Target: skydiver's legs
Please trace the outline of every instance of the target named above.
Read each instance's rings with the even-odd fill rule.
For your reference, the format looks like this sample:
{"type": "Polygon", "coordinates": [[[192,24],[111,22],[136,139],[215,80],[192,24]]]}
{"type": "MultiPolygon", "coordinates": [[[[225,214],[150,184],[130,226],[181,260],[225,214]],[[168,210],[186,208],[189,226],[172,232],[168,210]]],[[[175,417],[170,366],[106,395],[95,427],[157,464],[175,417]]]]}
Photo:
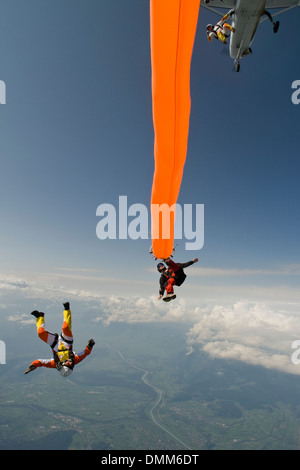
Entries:
{"type": "MultiPolygon", "coordinates": [[[[177,284],[176,283],[175,278],[172,277],[167,280],[165,287],[167,294],[173,294],[174,292],[173,286],[177,284]]],[[[172,260],[169,258],[165,260],[165,261],[169,268],[175,273],[180,269],[180,266],[172,260]]]]}
{"type": "Polygon", "coordinates": [[[32,315],[36,317],[36,319],[37,333],[40,339],[51,346],[54,342],[56,338],[57,335],[49,332],[45,330],[45,324],[44,313],[36,311],[32,312],[32,315]]]}
{"type": "Polygon", "coordinates": [[[224,44],[228,43],[227,42],[226,36],[222,33],[220,29],[217,32],[218,39],[224,44]]]}
{"type": "Polygon", "coordinates": [[[72,326],[71,309],[70,311],[70,307],[68,302],[64,304],[65,309],[63,313],[64,319],[62,328],[62,332],[64,339],[66,339],[68,341],[73,341],[72,326]]]}
{"type": "Polygon", "coordinates": [[[235,28],[231,25],[227,23],[224,23],[223,27],[225,35],[229,33],[230,32],[235,32],[235,28]]]}
{"type": "Polygon", "coordinates": [[[175,279],[173,278],[169,278],[166,284],[166,290],[167,294],[173,294],[174,292],[173,286],[175,285],[175,279]]]}

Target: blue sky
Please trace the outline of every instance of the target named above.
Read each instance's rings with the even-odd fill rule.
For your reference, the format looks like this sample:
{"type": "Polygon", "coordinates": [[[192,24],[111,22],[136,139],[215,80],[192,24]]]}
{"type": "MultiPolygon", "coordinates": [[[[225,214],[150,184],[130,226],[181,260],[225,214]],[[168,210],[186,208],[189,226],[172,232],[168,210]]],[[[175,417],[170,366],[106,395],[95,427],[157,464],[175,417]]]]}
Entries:
{"type": "MultiPolygon", "coordinates": [[[[99,240],[96,235],[96,209],[102,202],[117,205],[120,194],[128,196],[128,204],[139,203],[149,206],[153,172],[153,134],[151,100],[151,75],[149,33],[149,0],[91,0],[87,2],[59,0],[16,0],[1,4],[0,27],[0,79],[6,83],[7,103],[0,108],[1,129],[0,216],[0,271],[2,282],[2,304],[9,305],[7,293],[22,293],[21,284],[38,286],[41,297],[50,289],[58,289],[62,296],[82,291],[99,295],[144,296],[147,300],[159,290],[154,260],[148,255],[150,240],[99,240]]],[[[205,24],[218,21],[218,17],[201,7],[191,69],[191,112],[188,154],[178,203],[205,204],[205,244],[199,252],[185,251],[183,242],[177,243],[176,260],[186,261],[198,255],[199,263],[189,269],[189,280],[181,291],[182,302],[193,297],[194,305],[207,301],[219,304],[244,300],[298,304],[300,267],[299,250],[300,229],[299,208],[299,135],[300,107],[291,103],[292,82],[300,78],[299,8],[282,15],[278,34],[274,35],[268,21],[260,25],[252,47],[253,55],[242,60],[240,73],[235,73],[225,47],[216,42],[208,44],[205,33],[205,24]]]]}

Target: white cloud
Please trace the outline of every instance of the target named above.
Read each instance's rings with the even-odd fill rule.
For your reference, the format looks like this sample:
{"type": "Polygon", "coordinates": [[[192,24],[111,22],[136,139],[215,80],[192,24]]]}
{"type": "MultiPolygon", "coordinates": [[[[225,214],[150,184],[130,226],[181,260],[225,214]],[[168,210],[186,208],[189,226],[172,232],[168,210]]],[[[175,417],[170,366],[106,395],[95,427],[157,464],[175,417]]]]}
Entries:
{"type": "Polygon", "coordinates": [[[213,357],[217,358],[238,360],[252,364],[296,374],[300,374],[300,368],[293,364],[291,359],[292,353],[292,342],[296,339],[300,339],[299,320],[300,313],[298,304],[291,304],[283,308],[280,304],[268,305],[261,303],[254,303],[238,302],[231,306],[223,306],[217,305],[208,311],[199,311],[199,320],[190,330],[187,335],[187,342],[190,348],[199,347],[213,357]]]}
{"type": "Polygon", "coordinates": [[[0,291],[8,290],[10,291],[14,290],[25,289],[29,287],[28,283],[22,279],[17,278],[13,277],[8,277],[10,278],[0,278],[0,291]]]}
{"type": "Polygon", "coordinates": [[[158,301],[157,296],[124,298],[122,297],[111,296],[109,297],[102,297],[99,299],[100,309],[102,313],[93,320],[97,322],[101,321],[107,325],[114,322],[136,323],[141,322],[187,322],[186,314],[187,310],[185,300],[181,299],[176,303],[165,304],[162,300],[158,301]]]}
{"type": "Polygon", "coordinates": [[[17,314],[13,315],[9,315],[7,318],[7,320],[16,324],[19,326],[21,325],[24,326],[31,325],[36,323],[34,318],[33,317],[29,317],[28,314],[17,314]]]}

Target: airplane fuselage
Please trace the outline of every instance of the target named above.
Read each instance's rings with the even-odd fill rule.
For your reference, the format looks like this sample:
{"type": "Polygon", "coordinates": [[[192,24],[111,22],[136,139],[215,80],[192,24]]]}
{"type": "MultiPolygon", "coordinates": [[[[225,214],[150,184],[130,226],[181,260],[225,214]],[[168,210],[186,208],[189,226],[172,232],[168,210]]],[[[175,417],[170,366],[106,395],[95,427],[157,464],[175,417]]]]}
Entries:
{"type": "Polygon", "coordinates": [[[257,28],[265,9],[266,0],[237,0],[235,9],[235,13],[232,18],[232,24],[235,28],[235,32],[231,33],[229,50],[231,58],[238,60],[248,53],[250,47],[254,37],[257,28]]]}

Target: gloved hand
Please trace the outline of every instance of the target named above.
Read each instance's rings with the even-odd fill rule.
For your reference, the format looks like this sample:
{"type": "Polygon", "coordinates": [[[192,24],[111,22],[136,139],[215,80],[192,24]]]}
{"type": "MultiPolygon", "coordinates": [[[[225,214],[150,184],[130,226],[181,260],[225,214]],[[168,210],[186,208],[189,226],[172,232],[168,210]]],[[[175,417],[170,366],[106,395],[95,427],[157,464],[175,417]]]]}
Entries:
{"type": "Polygon", "coordinates": [[[24,373],[25,374],[27,374],[32,371],[36,369],[36,367],[32,364],[31,364],[24,373]]]}
{"type": "Polygon", "coordinates": [[[95,341],[92,339],[91,338],[88,342],[88,343],[87,347],[92,350],[93,346],[95,345],[95,341]]]}

